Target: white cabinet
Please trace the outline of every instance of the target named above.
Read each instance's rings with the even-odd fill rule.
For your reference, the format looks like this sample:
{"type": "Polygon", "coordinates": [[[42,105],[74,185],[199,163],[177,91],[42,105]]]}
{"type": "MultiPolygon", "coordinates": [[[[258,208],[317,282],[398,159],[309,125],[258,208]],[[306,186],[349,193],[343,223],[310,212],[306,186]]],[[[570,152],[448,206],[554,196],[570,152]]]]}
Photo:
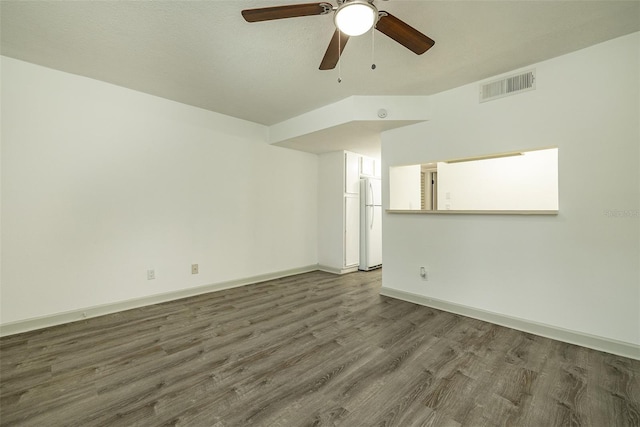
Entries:
{"type": "Polygon", "coordinates": [[[345,185],[344,192],[344,220],[343,224],[344,238],[343,250],[344,258],[343,268],[357,267],[359,263],[359,244],[360,240],[359,231],[360,226],[359,203],[360,182],[361,168],[361,156],[355,153],[344,152],[344,181],[345,185]]]}
{"type": "Polygon", "coordinates": [[[381,178],[381,171],[382,167],[380,158],[375,160],[374,169],[374,176],[380,178],[381,178]]]}
{"type": "Polygon", "coordinates": [[[359,232],[360,226],[360,205],[358,196],[345,196],[344,200],[345,214],[344,221],[345,227],[344,248],[344,267],[350,267],[359,265],[360,253],[360,236],[359,232]]]}
{"type": "Polygon", "coordinates": [[[355,194],[359,194],[360,181],[360,158],[361,156],[354,153],[349,152],[345,152],[344,158],[345,158],[344,164],[345,170],[345,181],[344,179],[345,186],[344,193],[355,194]]]}
{"type": "Polygon", "coordinates": [[[361,174],[367,176],[374,176],[375,174],[375,163],[376,163],[375,159],[363,156],[361,159],[361,174]]]}
{"type": "Polygon", "coordinates": [[[345,151],[337,151],[319,155],[318,220],[319,231],[318,236],[318,262],[321,269],[341,274],[357,270],[360,262],[360,177],[364,175],[363,166],[367,176],[375,176],[377,159],[367,158],[356,153],[345,151]]]}
{"type": "Polygon", "coordinates": [[[374,177],[381,177],[381,162],[379,159],[369,158],[371,157],[361,156],[361,163],[360,172],[361,176],[374,177]]]}

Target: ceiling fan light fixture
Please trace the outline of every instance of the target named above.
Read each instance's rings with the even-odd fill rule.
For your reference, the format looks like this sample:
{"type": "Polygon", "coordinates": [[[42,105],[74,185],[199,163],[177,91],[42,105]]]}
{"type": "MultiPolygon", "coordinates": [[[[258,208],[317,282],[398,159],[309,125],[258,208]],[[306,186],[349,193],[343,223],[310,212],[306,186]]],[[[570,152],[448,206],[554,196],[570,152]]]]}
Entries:
{"type": "Polygon", "coordinates": [[[338,7],[335,13],[334,20],[336,26],[340,31],[349,36],[356,36],[364,34],[373,27],[377,18],[378,12],[374,5],[365,0],[351,0],[344,3],[338,7]]]}

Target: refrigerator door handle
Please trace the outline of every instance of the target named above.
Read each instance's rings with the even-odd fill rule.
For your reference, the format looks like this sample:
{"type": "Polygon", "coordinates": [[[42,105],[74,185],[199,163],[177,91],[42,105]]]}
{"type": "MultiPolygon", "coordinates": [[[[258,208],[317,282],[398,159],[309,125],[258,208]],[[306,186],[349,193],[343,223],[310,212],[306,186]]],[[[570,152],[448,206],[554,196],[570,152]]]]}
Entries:
{"type": "Polygon", "coordinates": [[[371,181],[369,180],[368,180],[370,195],[371,193],[370,203],[368,204],[375,205],[374,195],[371,181]]]}
{"type": "Polygon", "coordinates": [[[375,207],[373,206],[371,206],[372,213],[371,218],[371,222],[369,226],[370,229],[373,229],[375,214],[375,207]]]}

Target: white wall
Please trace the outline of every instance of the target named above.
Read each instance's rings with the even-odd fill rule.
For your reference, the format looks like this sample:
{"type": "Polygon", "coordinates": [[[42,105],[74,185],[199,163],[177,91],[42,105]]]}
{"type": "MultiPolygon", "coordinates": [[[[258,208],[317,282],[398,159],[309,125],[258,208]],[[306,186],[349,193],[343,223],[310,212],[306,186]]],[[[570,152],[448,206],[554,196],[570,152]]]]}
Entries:
{"type": "Polygon", "coordinates": [[[522,155],[456,163],[438,162],[438,206],[442,210],[558,210],[558,188],[557,149],[549,149],[523,152],[522,155]]]}
{"type": "Polygon", "coordinates": [[[89,79],[2,57],[2,249],[1,320],[2,324],[231,280],[314,265],[317,261],[317,156],[267,145],[266,127],[89,79]],[[154,267],[157,279],[146,281],[146,269],[154,267]],[[199,263],[200,275],[190,275],[190,263],[199,263]]]}
{"type": "Polygon", "coordinates": [[[389,188],[391,188],[389,196],[389,209],[402,210],[412,210],[421,209],[421,164],[416,165],[396,166],[389,170],[389,188]]]}
{"type": "MultiPolygon", "coordinates": [[[[640,199],[639,62],[640,32],[537,64],[537,90],[481,104],[478,100],[478,84],[470,84],[432,97],[433,121],[386,132],[382,134],[382,156],[385,175],[390,166],[521,150],[539,146],[558,146],[559,153],[559,216],[407,215],[387,213],[384,217],[383,232],[384,251],[383,287],[503,315],[633,344],[640,344],[640,199]],[[426,283],[419,276],[420,265],[428,266],[429,279],[426,283]]],[[[389,204],[388,187],[384,187],[384,204],[389,204]]]]}

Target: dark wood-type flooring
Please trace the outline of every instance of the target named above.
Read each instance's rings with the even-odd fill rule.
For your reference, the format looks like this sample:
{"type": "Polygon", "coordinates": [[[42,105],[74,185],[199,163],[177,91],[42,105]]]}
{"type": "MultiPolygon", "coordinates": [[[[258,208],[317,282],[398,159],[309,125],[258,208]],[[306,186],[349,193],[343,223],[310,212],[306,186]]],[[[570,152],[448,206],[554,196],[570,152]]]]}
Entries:
{"type": "Polygon", "coordinates": [[[634,360],[563,343],[438,310],[380,296],[380,271],[337,276],[319,271],[109,315],[0,339],[1,370],[0,425],[36,426],[322,426],[327,425],[356,426],[554,426],[558,425],[611,426],[636,426],[640,424],[640,362],[634,360]]]}

